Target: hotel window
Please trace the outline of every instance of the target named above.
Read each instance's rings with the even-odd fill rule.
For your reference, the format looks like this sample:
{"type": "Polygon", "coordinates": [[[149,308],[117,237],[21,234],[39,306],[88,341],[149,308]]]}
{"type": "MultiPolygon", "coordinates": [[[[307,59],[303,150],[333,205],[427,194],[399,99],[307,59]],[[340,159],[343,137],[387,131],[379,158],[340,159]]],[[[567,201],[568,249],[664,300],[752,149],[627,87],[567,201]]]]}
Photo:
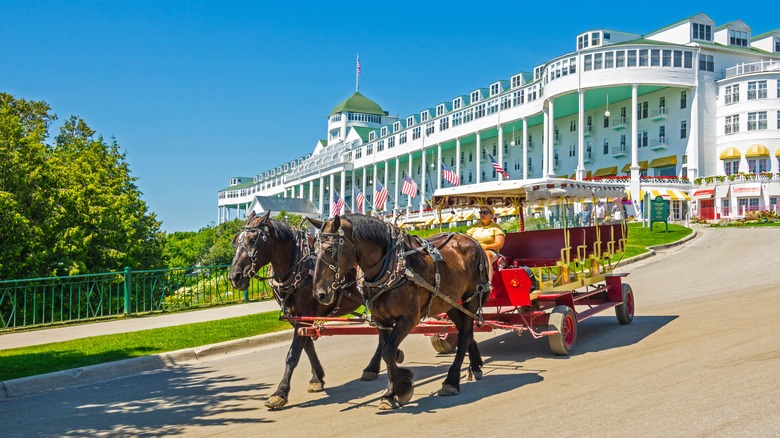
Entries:
{"type": "Polygon", "coordinates": [[[625,67],[625,51],[621,50],[615,52],[615,67],[620,68],[625,67]]]}
{"type": "Polygon", "coordinates": [[[647,147],[648,145],[648,131],[646,130],[642,130],[642,131],[637,133],[637,137],[638,147],[647,147]]]}
{"type": "Polygon", "coordinates": [[[680,109],[685,109],[687,106],[687,91],[681,91],[680,96],[680,109]]]}
{"type": "Polygon", "coordinates": [[[665,126],[663,125],[661,126],[659,126],[659,144],[666,144],[665,130],[665,126]]]}
{"type": "Polygon", "coordinates": [[[521,159],[517,158],[514,162],[514,170],[520,170],[521,166],[521,159]]]}
{"type": "Polygon", "coordinates": [[[443,117],[440,121],[439,125],[439,130],[441,131],[445,130],[449,128],[449,117],[443,117]]]}
{"type": "Polygon", "coordinates": [[[605,155],[609,153],[609,141],[606,137],[603,141],[603,154],[605,154],[605,155]]]}
{"type": "Polygon", "coordinates": [[[598,54],[594,54],[594,70],[598,70],[602,69],[603,66],[602,61],[602,54],[600,53],[596,53],[598,54]]]}
{"type": "Polygon", "coordinates": [[[443,105],[438,105],[436,109],[436,116],[440,116],[444,114],[445,110],[445,106],[442,104],[443,105]]]}
{"type": "Polygon", "coordinates": [[[604,68],[613,68],[614,66],[614,53],[612,52],[608,52],[604,54],[604,68]]]}
{"type": "Polygon", "coordinates": [[[387,139],[388,144],[388,149],[391,148],[395,147],[395,142],[396,136],[392,136],[387,139]]]}
{"type": "Polygon", "coordinates": [[[748,168],[748,173],[759,173],[767,171],[767,166],[768,158],[747,158],[748,168]]]}
{"type": "Polygon", "coordinates": [[[587,34],[585,35],[578,36],[578,41],[577,46],[578,50],[580,50],[588,47],[588,41],[587,34]]]}
{"type": "Polygon", "coordinates": [[[635,50],[628,50],[628,59],[627,66],[630,67],[635,67],[637,64],[637,51],[635,50]]]}
{"type": "Polygon", "coordinates": [[[426,136],[433,134],[435,130],[435,122],[430,122],[426,124],[426,136]]]}
{"type": "Polygon", "coordinates": [[[469,153],[469,160],[467,161],[472,162],[473,162],[473,151],[470,150],[469,153]]]}
{"type": "Polygon", "coordinates": [[[600,45],[600,33],[598,32],[592,32],[591,35],[591,44],[592,46],[596,46],[600,45]]]}
{"type": "Polygon", "coordinates": [[[467,123],[473,120],[474,118],[474,109],[472,108],[468,108],[462,113],[464,113],[463,118],[463,123],[467,123]]]}
{"type": "Polygon", "coordinates": [[[767,80],[757,81],[748,82],[748,86],[747,99],[750,100],[767,98],[767,80]]]}
{"type": "Polygon", "coordinates": [[[650,65],[655,67],[660,66],[660,57],[661,53],[660,49],[652,49],[650,52],[651,56],[650,61],[650,65]]]}
{"type": "Polygon", "coordinates": [[[625,150],[624,149],[626,146],[626,134],[621,134],[620,137],[620,143],[621,150],[625,150]]]}
{"type": "Polygon", "coordinates": [[[571,120],[570,123],[570,132],[575,132],[576,130],[576,122],[573,120],[571,120]]]}
{"type": "Polygon", "coordinates": [[[470,95],[470,103],[472,103],[472,104],[479,101],[480,99],[480,92],[478,91],[473,91],[470,95]]]}
{"type": "Polygon", "coordinates": [[[400,131],[401,127],[401,123],[399,122],[395,122],[393,125],[393,131],[396,132],[400,131]]]}
{"type": "Polygon", "coordinates": [[[648,102],[646,101],[644,102],[639,102],[637,108],[637,119],[639,120],[644,119],[648,117],[648,102]]]}
{"type": "Polygon", "coordinates": [[[591,71],[592,69],[592,55],[590,54],[588,54],[584,56],[584,71],[591,71]]]}
{"type": "Polygon", "coordinates": [[[577,58],[573,57],[569,59],[569,74],[575,74],[576,72],[576,59],[577,58]]]}
{"type": "Polygon", "coordinates": [[[373,154],[373,144],[368,144],[366,147],[366,154],[367,156],[373,154]]]}
{"type": "Polygon", "coordinates": [[[639,62],[638,66],[642,67],[644,66],[648,66],[648,49],[640,49],[639,52],[639,62]]]}
{"type": "Polygon", "coordinates": [[[473,173],[470,169],[469,172],[468,177],[468,181],[470,184],[473,180],[473,173]]]}
{"type": "Polygon", "coordinates": [[[517,75],[513,77],[512,78],[512,83],[511,85],[513,89],[522,85],[522,77],[521,75],[517,75]]]}
{"type": "Polygon", "coordinates": [[[491,97],[496,95],[499,94],[500,90],[500,88],[499,84],[492,84],[490,88],[490,95],[491,97]]]}
{"type": "Polygon", "coordinates": [[[739,132],[739,115],[725,116],[725,134],[735,133],[739,132]]]}
{"type": "Polygon", "coordinates": [[[699,60],[699,70],[705,71],[714,72],[714,59],[713,55],[700,55],[699,60]]]}
{"type": "Polygon", "coordinates": [[[399,144],[405,144],[407,141],[407,132],[403,132],[399,134],[399,144]]]}
{"type": "Polygon", "coordinates": [[[754,112],[748,113],[748,131],[755,130],[763,130],[767,129],[767,111],[761,112],[754,112]]]}
{"type": "Polygon", "coordinates": [[[502,110],[507,109],[511,107],[511,96],[507,94],[508,95],[505,95],[501,96],[501,108],[502,110]]]}
{"type": "Polygon", "coordinates": [[[683,139],[687,138],[687,122],[686,120],[682,120],[680,123],[680,138],[683,139]]]}
{"type": "Polygon", "coordinates": [[[421,128],[419,127],[414,127],[412,133],[412,140],[419,139],[421,135],[421,128]]]}
{"type": "Polygon", "coordinates": [[[698,40],[711,41],[712,37],[712,30],[710,25],[701,24],[697,23],[692,23],[692,38],[698,40]]]}
{"type": "Polygon", "coordinates": [[[672,65],[672,51],[670,50],[663,50],[662,55],[662,66],[667,67],[671,67],[672,65]]]}
{"type": "Polygon", "coordinates": [[[735,103],[739,101],[739,85],[725,86],[725,104],[730,104],[735,103]]]}
{"type": "Polygon", "coordinates": [[[415,120],[413,116],[411,116],[406,119],[407,124],[406,122],[407,127],[410,127],[414,125],[415,124],[415,120]]]}
{"type": "Polygon", "coordinates": [[[520,90],[513,93],[513,106],[516,106],[520,104],[524,103],[525,90],[520,90]]]}
{"type": "Polygon", "coordinates": [[[376,137],[376,135],[375,131],[371,131],[370,133],[369,131],[369,141],[374,141],[376,137]]]}
{"type": "Polygon", "coordinates": [[[688,69],[692,68],[692,62],[693,56],[692,52],[684,52],[684,68],[688,68],[688,69]]]}
{"type": "Polygon", "coordinates": [[[453,110],[456,110],[461,108],[462,106],[462,98],[459,97],[453,100],[453,110]]]}
{"type": "Polygon", "coordinates": [[[377,148],[377,152],[382,152],[384,149],[384,144],[385,144],[384,140],[380,140],[378,143],[377,148]]]}
{"type": "Polygon", "coordinates": [[[429,116],[429,114],[427,110],[420,114],[421,116],[421,122],[425,122],[428,120],[429,116]]]}
{"type": "Polygon", "coordinates": [[[462,112],[457,112],[452,115],[452,127],[460,125],[462,122],[462,112]]]}
{"type": "Polygon", "coordinates": [[[729,44],[734,46],[747,47],[748,45],[748,33],[744,31],[729,30],[729,44]]]}
{"type": "Polygon", "coordinates": [[[673,67],[682,67],[682,51],[678,50],[676,50],[672,53],[674,53],[673,63],[673,67]]]}
{"type": "Polygon", "coordinates": [[[610,123],[609,122],[609,117],[605,116],[604,119],[603,127],[605,128],[609,128],[610,123]]]}
{"type": "Polygon", "coordinates": [[[487,104],[487,114],[489,115],[498,112],[498,99],[491,99],[487,104]]]}
{"type": "Polygon", "coordinates": [[[659,112],[662,114],[666,114],[665,101],[665,97],[663,96],[662,95],[659,99],[659,112]]]}
{"type": "Polygon", "coordinates": [[[497,145],[494,141],[492,148],[492,154],[494,157],[497,156],[497,145]]]}
{"type": "Polygon", "coordinates": [[[379,134],[383,137],[387,135],[388,131],[387,127],[382,127],[381,130],[381,134],[379,134]]]}

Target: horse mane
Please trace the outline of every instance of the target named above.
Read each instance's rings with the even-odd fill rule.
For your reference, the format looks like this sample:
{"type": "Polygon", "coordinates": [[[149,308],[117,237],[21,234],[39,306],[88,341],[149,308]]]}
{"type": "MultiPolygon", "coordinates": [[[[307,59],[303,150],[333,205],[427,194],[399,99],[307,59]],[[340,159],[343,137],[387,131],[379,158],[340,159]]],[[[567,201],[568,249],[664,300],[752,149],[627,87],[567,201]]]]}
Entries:
{"type": "Polygon", "coordinates": [[[285,222],[280,220],[272,219],[268,222],[272,222],[273,226],[269,229],[277,241],[295,241],[295,231],[292,226],[285,222]]]}
{"type": "Polygon", "coordinates": [[[363,239],[386,247],[392,244],[392,240],[391,233],[388,233],[387,223],[377,218],[370,216],[358,214],[348,214],[341,217],[352,225],[352,230],[353,236],[357,239],[363,239]]]}

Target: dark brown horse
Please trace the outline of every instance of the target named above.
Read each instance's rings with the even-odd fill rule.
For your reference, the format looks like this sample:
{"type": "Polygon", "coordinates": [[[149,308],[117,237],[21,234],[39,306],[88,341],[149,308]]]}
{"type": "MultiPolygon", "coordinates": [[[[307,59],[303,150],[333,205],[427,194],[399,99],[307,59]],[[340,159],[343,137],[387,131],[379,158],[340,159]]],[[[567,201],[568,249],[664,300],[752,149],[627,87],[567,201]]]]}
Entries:
{"type": "Polygon", "coordinates": [[[372,217],[358,214],[349,214],[326,221],[309,220],[320,229],[315,248],[317,259],[314,271],[314,292],[321,303],[333,303],[337,298],[337,291],[346,282],[345,275],[358,265],[364,274],[362,286],[373,321],[379,329],[383,360],[387,364],[388,386],[380,402],[380,409],[391,409],[396,401],[401,406],[410,400],[414,392],[412,380],[413,373],[410,369],[398,367],[396,357],[399,345],[423,317],[437,315],[445,312],[458,329],[457,353],[439,392],[442,395],[454,395],[460,392],[460,375],[465,353],[469,354],[470,370],[478,380],[481,376],[482,360],[473,334],[474,320],[490,289],[487,273],[487,259],[480,245],[472,238],[464,234],[439,234],[426,240],[411,236],[397,227],[372,217]]]}
{"type": "MultiPolygon", "coordinates": [[[[257,216],[252,212],[245,225],[233,242],[236,252],[231,265],[230,278],[235,289],[246,290],[252,278],[257,278],[258,271],[270,261],[271,267],[267,279],[274,292],[274,296],[285,316],[342,316],[354,311],[365,302],[355,283],[355,270],[345,271],[347,280],[336,294],[337,298],[327,305],[320,304],[313,296],[311,274],[314,262],[312,247],[313,239],[306,231],[296,229],[283,222],[269,218],[270,211],[263,216],[257,216]]],[[[294,328],[293,339],[287,355],[284,375],[276,390],[264,404],[271,409],[280,409],[287,403],[291,376],[300,359],[302,348],[306,353],[312,366],[312,377],[309,383],[308,392],[324,391],[324,371],[315,350],[312,338],[298,335],[299,322],[291,322],[294,328]]],[[[375,354],[363,372],[361,380],[376,380],[380,365],[380,350],[378,346],[375,354]]]]}

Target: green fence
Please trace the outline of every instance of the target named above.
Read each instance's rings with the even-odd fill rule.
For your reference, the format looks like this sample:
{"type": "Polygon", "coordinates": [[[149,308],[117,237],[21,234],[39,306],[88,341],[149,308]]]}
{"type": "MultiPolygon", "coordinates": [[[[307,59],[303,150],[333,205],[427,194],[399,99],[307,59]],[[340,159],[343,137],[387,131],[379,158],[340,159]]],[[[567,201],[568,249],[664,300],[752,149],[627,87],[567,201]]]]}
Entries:
{"type": "MultiPolygon", "coordinates": [[[[216,266],[133,271],[129,267],[120,272],[0,281],[0,332],[18,328],[91,320],[100,318],[124,316],[206,307],[224,304],[272,298],[272,293],[266,282],[252,281],[248,291],[234,291],[229,280],[229,265],[216,266]]],[[[257,275],[266,276],[265,268],[257,275]]]]}

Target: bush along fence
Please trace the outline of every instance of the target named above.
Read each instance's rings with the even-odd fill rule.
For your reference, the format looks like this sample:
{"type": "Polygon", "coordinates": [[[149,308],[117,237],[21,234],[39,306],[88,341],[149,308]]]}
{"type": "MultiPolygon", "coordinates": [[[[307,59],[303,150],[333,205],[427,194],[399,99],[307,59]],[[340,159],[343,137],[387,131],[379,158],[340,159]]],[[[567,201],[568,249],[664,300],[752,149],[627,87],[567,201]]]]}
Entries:
{"type": "MultiPolygon", "coordinates": [[[[272,298],[272,291],[265,281],[252,281],[247,291],[237,291],[230,286],[228,265],[217,266],[133,271],[129,266],[120,272],[0,281],[0,332],[13,329],[63,323],[85,321],[113,317],[138,315],[156,312],[166,312],[272,298]]],[[[257,276],[266,276],[266,267],[257,276]]]]}

